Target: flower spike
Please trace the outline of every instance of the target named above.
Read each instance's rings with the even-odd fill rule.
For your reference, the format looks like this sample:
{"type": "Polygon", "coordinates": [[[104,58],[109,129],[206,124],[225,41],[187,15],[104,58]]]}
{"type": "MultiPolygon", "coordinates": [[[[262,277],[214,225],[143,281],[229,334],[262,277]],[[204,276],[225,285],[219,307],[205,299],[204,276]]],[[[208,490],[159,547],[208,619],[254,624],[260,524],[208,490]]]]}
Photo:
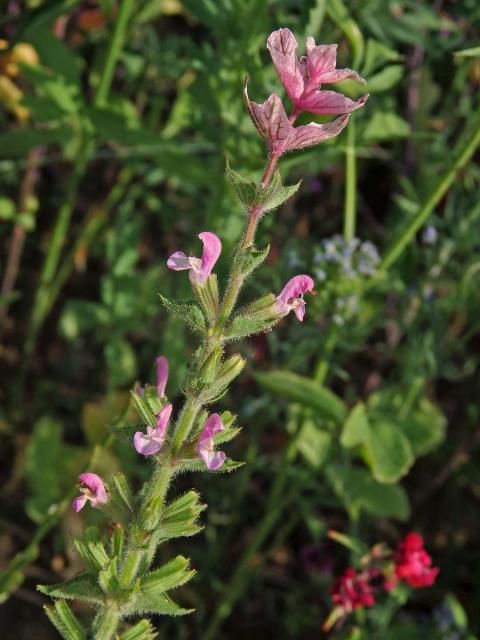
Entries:
{"type": "Polygon", "coordinates": [[[204,461],[209,470],[214,470],[220,468],[226,460],[226,454],[222,451],[215,451],[213,436],[225,429],[224,425],[219,414],[215,413],[210,415],[205,424],[196,445],[196,449],[198,453],[204,461]]]}
{"type": "Polygon", "coordinates": [[[305,313],[306,301],[302,298],[305,293],[313,291],[314,281],[309,275],[297,275],[290,279],[276,299],[276,310],[283,316],[287,315],[293,309],[296,316],[299,321],[303,321],[305,313]]]}
{"type": "Polygon", "coordinates": [[[175,252],[168,258],[167,267],[173,270],[190,270],[189,278],[192,283],[202,286],[210,275],[220,255],[222,246],[219,238],[214,233],[205,231],[197,235],[203,244],[203,249],[202,258],[198,258],[193,256],[187,257],[184,252],[180,251],[175,252]]]}
{"type": "Polygon", "coordinates": [[[136,432],[134,436],[134,446],[137,452],[144,456],[148,456],[153,455],[161,449],[164,443],[166,435],[166,430],[172,410],[172,404],[168,403],[163,408],[157,416],[157,420],[156,427],[147,426],[147,433],[140,432],[136,432]]]}
{"type": "Polygon", "coordinates": [[[88,500],[91,503],[92,507],[97,508],[108,501],[107,493],[103,481],[96,473],[87,472],[79,475],[79,480],[83,486],[79,488],[81,495],[75,498],[72,502],[72,507],[75,512],[79,512],[86,504],[88,500]]]}

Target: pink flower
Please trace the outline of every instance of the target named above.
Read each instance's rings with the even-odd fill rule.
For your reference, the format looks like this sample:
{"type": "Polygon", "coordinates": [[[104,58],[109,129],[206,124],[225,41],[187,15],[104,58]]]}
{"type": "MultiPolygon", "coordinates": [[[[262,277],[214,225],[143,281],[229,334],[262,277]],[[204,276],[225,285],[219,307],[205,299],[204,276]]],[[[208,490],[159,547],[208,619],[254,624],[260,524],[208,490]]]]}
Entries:
{"type": "Polygon", "coordinates": [[[394,555],[395,569],[395,574],[397,578],[403,580],[410,586],[416,588],[430,586],[434,583],[440,568],[432,567],[432,558],[424,549],[422,536],[410,531],[399,545],[394,555]]]}
{"type": "Polygon", "coordinates": [[[216,451],[214,448],[214,443],[213,436],[225,429],[224,425],[219,414],[215,413],[209,416],[205,423],[204,427],[196,444],[196,449],[198,453],[204,461],[209,470],[214,470],[220,468],[223,464],[226,458],[226,454],[222,451],[216,451]]]}
{"type": "Polygon", "coordinates": [[[79,480],[84,486],[80,487],[80,491],[81,495],[75,498],[72,503],[72,507],[75,512],[79,512],[89,500],[93,508],[98,508],[98,506],[107,502],[108,498],[104,484],[100,476],[94,473],[87,472],[79,475],[79,480]]]}
{"type": "Polygon", "coordinates": [[[343,115],[330,122],[323,124],[312,123],[297,127],[293,127],[287,116],[280,98],[276,94],[272,94],[262,105],[249,100],[246,83],[244,91],[245,102],[250,115],[258,131],[268,142],[272,155],[278,157],[286,152],[301,149],[318,144],[338,135],[348,123],[349,115],[343,115]]]}
{"type": "Polygon", "coordinates": [[[306,292],[312,292],[314,285],[314,281],[309,275],[297,275],[290,279],[276,299],[276,308],[283,316],[287,315],[293,309],[296,316],[299,321],[303,321],[305,313],[306,302],[304,301],[303,296],[306,292]]]}
{"type": "Polygon", "coordinates": [[[165,397],[165,393],[166,385],[168,380],[169,372],[169,366],[167,358],[163,356],[158,356],[156,360],[157,370],[157,392],[159,397],[161,398],[165,397]]]}
{"type": "Polygon", "coordinates": [[[140,432],[136,432],[134,436],[134,446],[137,452],[145,456],[149,456],[158,452],[162,447],[165,441],[167,425],[172,411],[172,406],[169,402],[161,410],[157,417],[156,427],[147,426],[147,433],[140,432]]]}
{"type": "Polygon", "coordinates": [[[298,59],[296,53],[298,44],[290,29],[279,29],[271,34],[266,43],[280,78],[293,104],[295,116],[302,111],[325,115],[337,115],[349,113],[363,106],[368,98],[368,94],[355,101],[348,98],[337,92],[320,90],[321,84],[327,84],[339,82],[347,78],[352,78],[362,83],[366,82],[356,72],[350,69],[336,69],[336,57],[338,44],[316,46],[313,37],[308,37],[306,45],[307,55],[298,59]]]}
{"type": "Polygon", "coordinates": [[[331,594],[332,601],[342,610],[342,614],[345,615],[360,607],[372,607],[375,603],[375,597],[374,590],[370,582],[372,578],[377,576],[370,575],[369,570],[362,573],[357,572],[352,568],[347,568],[342,576],[339,577],[334,583],[331,594]]]}
{"type": "Polygon", "coordinates": [[[203,285],[211,273],[215,264],[217,261],[221,252],[221,241],[214,233],[208,232],[203,232],[198,235],[203,244],[203,249],[202,258],[198,258],[193,256],[187,257],[181,250],[174,253],[168,258],[167,267],[173,270],[190,270],[189,278],[192,284],[203,285]]]}

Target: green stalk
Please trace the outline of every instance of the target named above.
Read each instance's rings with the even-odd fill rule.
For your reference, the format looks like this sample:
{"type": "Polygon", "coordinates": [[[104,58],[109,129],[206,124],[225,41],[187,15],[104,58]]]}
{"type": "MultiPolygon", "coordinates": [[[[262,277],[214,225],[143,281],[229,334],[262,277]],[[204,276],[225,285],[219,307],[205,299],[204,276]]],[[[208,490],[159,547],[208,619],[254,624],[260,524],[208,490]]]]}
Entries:
{"type": "Polygon", "coordinates": [[[347,142],[345,162],[346,178],[346,184],[344,206],[344,222],[343,233],[346,241],[350,241],[355,237],[356,227],[356,214],[357,210],[356,201],[357,179],[356,160],[355,125],[355,114],[351,114],[347,134],[347,142]]]}
{"type": "MultiPolygon", "coordinates": [[[[24,370],[28,367],[30,358],[34,351],[39,331],[53,302],[50,292],[51,285],[55,277],[66,237],[77,198],[79,187],[93,149],[93,143],[85,136],[68,180],[65,198],[57,216],[40,277],[31,317],[28,333],[25,344],[24,361],[24,370]]],[[[101,106],[105,103],[112,81],[115,68],[122,46],[125,37],[128,19],[134,9],[134,0],[123,0],[119,11],[94,100],[94,106],[101,106]]]]}
{"type": "Polygon", "coordinates": [[[115,637],[115,633],[121,617],[118,607],[116,604],[111,603],[98,613],[95,619],[93,630],[93,638],[96,640],[111,640],[115,637]]]}
{"type": "Polygon", "coordinates": [[[397,261],[405,249],[428,218],[433,210],[450,188],[459,173],[466,165],[472,157],[480,143],[480,109],[477,113],[472,125],[472,131],[468,130],[465,134],[464,138],[457,147],[455,155],[455,159],[450,167],[439,180],[422,206],[401,234],[390,246],[384,254],[379,270],[385,271],[389,269],[393,263],[397,261]]]}

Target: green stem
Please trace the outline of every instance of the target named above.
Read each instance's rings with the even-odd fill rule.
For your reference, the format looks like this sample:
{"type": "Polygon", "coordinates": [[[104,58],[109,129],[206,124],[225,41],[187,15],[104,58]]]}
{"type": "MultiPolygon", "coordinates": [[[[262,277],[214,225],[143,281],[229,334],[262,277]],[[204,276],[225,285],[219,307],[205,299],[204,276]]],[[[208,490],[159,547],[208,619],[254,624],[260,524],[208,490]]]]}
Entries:
{"type": "Polygon", "coordinates": [[[107,53],[99,83],[96,93],[94,103],[95,106],[103,106],[106,102],[113,78],[117,61],[122,49],[123,44],[129,19],[133,11],[135,4],[135,0],[123,0],[120,5],[120,8],[114,24],[114,29],[107,53]]]}
{"type": "Polygon", "coordinates": [[[346,177],[346,183],[344,207],[344,224],[343,233],[346,241],[350,241],[355,237],[356,227],[356,213],[357,209],[356,202],[357,178],[356,161],[355,124],[355,114],[351,114],[347,135],[347,142],[345,163],[346,177]]]}
{"type": "Polygon", "coordinates": [[[120,613],[117,605],[112,603],[108,605],[102,610],[97,615],[94,622],[93,637],[96,640],[111,640],[114,636],[120,620],[120,613]]]}
{"type": "Polygon", "coordinates": [[[459,144],[456,151],[455,159],[450,167],[439,180],[424,203],[402,233],[391,245],[385,253],[379,268],[384,271],[388,270],[394,262],[396,262],[415,235],[431,214],[433,210],[450,188],[459,173],[466,165],[473,155],[480,143],[480,111],[478,111],[472,125],[472,129],[467,131],[464,138],[459,144]]]}

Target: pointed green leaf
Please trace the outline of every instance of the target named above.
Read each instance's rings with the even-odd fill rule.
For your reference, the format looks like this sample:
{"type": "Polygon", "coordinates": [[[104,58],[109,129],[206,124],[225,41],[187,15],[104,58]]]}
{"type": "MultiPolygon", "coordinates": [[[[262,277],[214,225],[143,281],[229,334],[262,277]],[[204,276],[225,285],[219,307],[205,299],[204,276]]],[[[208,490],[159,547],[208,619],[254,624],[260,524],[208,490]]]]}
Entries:
{"type": "Polygon", "coordinates": [[[239,268],[241,272],[244,276],[248,276],[265,261],[268,256],[270,249],[270,244],[266,244],[268,245],[262,249],[258,249],[254,246],[248,247],[242,255],[242,259],[239,268]]]}
{"type": "Polygon", "coordinates": [[[294,195],[301,185],[301,179],[297,184],[284,186],[282,183],[279,171],[275,171],[269,184],[263,189],[258,189],[255,201],[255,205],[260,207],[263,212],[267,212],[277,208],[294,195]]]}
{"type": "Polygon", "coordinates": [[[57,601],[53,607],[47,606],[44,607],[47,615],[53,625],[64,639],[65,640],[87,640],[86,634],[79,622],[70,609],[67,603],[63,601],[57,601]]]}
{"type": "Polygon", "coordinates": [[[132,627],[120,635],[120,640],[154,640],[157,638],[158,634],[151,622],[147,619],[143,619],[136,624],[132,627]]]}
{"type": "Polygon", "coordinates": [[[367,416],[365,406],[363,403],[359,403],[352,409],[345,422],[341,436],[340,441],[344,447],[348,448],[360,445],[365,442],[369,434],[370,427],[367,416]]]}
{"type": "Polygon", "coordinates": [[[414,457],[410,443],[399,428],[394,423],[390,423],[386,421],[378,421],[371,425],[370,433],[366,442],[366,456],[372,470],[373,475],[378,481],[386,483],[392,483],[396,482],[407,473],[414,461],[414,457]]]}
{"type": "Polygon", "coordinates": [[[37,585],[39,591],[51,597],[77,600],[94,603],[101,603],[103,600],[103,595],[97,584],[95,577],[89,573],[84,573],[66,582],[53,585],[37,585]]]}
{"type": "Polygon", "coordinates": [[[248,209],[255,200],[257,189],[257,184],[253,181],[244,177],[232,170],[227,158],[226,167],[226,171],[228,179],[233,186],[241,203],[248,209]]]}
{"type": "Polygon", "coordinates": [[[144,614],[146,613],[175,616],[184,615],[194,612],[194,609],[186,609],[179,606],[166,594],[162,594],[158,595],[153,593],[144,593],[137,597],[133,603],[126,610],[127,615],[131,613],[140,614],[144,614]]]}
{"type": "Polygon", "coordinates": [[[197,305],[189,303],[179,303],[173,302],[164,297],[163,295],[159,294],[161,301],[169,312],[176,317],[184,322],[194,331],[202,333],[205,333],[206,329],[206,325],[205,318],[201,310],[197,305]]]}
{"type": "Polygon", "coordinates": [[[189,569],[190,561],[186,558],[182,556],[177,557],[158,569],[151,572],[142,578],[141,583],[141,589],[146,594],[159,595],[169,590],[185,584],[195,575],[196,571],[189,569]]]}

